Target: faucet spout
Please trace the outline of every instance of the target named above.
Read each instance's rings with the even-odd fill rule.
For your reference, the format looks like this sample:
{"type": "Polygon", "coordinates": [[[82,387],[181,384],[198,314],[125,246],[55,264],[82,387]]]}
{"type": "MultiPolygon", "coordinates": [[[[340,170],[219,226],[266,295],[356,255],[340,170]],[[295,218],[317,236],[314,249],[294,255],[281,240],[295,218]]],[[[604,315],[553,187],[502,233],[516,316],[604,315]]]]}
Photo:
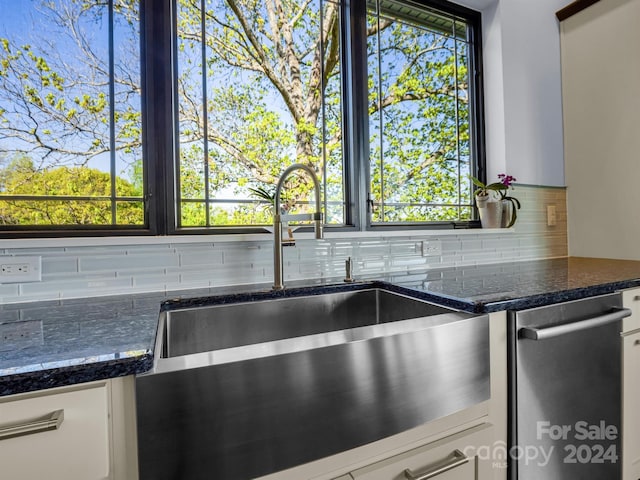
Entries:
{"type": "Polygon", "coordinates": [[[312,220],[314,223],[315,239],[323,239],[323,218],[321,210],[319,181],[314,171],[309,166],[297,163],[290,166],[282,173],[277,184],[274,200],[274,222],[273,226],[274,242],[274,283],[272,289],[281,291],[284,287],[283,278],[282,233],[282,222],[289,220],[312,220]],[[281,202],[280,195],[285,182],[289,175],[296,170],[301,170],[307,173],[312,179],[314,183],[315,195],[315,212],[312,214],[281,214],[281,202]]]}

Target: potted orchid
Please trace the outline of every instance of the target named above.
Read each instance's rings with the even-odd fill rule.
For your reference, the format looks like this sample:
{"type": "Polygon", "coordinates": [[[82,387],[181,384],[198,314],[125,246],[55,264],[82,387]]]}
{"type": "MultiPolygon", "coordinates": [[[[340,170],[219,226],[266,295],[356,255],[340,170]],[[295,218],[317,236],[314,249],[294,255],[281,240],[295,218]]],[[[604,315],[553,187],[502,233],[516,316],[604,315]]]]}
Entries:
{"type": "Polygon", "coordinates": [[[515,182],[516,178],[510,175],[504,174],[499,174],[498,177],[505,188],[499,190],[499,194],[501,195],[502,211],[502,217],[501,226],[504,228],[509,228],[514,225],[517,219],[517,210],[521,208],[521,204],[517,198],[507,195],[508,190],[513,187],[513,182],[515,182]]]}
{"type": "Polygon", "coordinates": [[[520,202],[514,197],[507,195],[509,189],[516,180],[513,176],[505,174],[498,174],[499,181],[488,184],[485,184],[475,177],[471,177],[472,181],[477,188],[475,195],[476,203],[483,228],[492,228],[511,227],[515,222],[517,217],[516,210],[520,208],[520,202]]]}

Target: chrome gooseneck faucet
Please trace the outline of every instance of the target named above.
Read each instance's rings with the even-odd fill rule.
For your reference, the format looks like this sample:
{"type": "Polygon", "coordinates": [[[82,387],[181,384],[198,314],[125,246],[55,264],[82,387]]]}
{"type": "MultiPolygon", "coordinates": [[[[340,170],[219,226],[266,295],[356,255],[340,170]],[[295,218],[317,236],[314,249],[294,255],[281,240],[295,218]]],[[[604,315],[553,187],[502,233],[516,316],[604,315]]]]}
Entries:
{"type": "Polygon", "coordinates": [[[292,220],[314,220],[315,239],[323,239],[323,228],[322,223],[323,217],[321,212],[320,193],[319,181],[315,173],[309,166],[302,164],[293,164],[284,171],[280,177],[276,188],[274,200],[275,205],[273,230],[274,238],[274,281],[273,290],[280,290],[284,289],[283,278],[282,237],[282,222],[292,220]],[[315,212],[312,214],[281,214],[281,203],[280,198],[281,190],[286,180],[291,173],[297,170],[302,170],[308,173],[311,177],[314,183],[315,193],[315,212]]]}

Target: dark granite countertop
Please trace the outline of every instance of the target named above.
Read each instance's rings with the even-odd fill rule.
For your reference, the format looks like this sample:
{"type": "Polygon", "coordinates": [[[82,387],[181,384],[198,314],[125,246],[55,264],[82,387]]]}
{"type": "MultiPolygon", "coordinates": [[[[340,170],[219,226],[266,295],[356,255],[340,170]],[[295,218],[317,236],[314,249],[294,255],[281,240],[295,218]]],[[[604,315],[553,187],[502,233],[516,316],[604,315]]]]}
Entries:
{"type": "MultiPolygon", "coordinates": [[[[160,309],[279,296],[320,293],[332,280],[291,283],[285,292],[270,292],[268,285],[239,286],[164,293],[129,295],[3,305],[0,309],[0,324],[19,322],[26,332],[15,342],[0,337],[0,396],[144,372],[151,368],[158,316],[160,309]]],[[[575,258],[554,259],[390,273],[358,279],[468,312],[491,312],[512,309],[518,310],[608,293],[622,289],[640,286],[640,261],[575,258]]],[[[351,288],[363,288],[356,284],[351,288]]]]}
{"type": "Polygon", "coordinates": [[[388,274],[385,280],[398,286],[410,288],[439,303],[470,312],[493,312],[505,310],[520,310],[610,293],[621,290],[640,286],[640,261],[570,257],[554,259],[470,266],[401,275],[388,274]]]}

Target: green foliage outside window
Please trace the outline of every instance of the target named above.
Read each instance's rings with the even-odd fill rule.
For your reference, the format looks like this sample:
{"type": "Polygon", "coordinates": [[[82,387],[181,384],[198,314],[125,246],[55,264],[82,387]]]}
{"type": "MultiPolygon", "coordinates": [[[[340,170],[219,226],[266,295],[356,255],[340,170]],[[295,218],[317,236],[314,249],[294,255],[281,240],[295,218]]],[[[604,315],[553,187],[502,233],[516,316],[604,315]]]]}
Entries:
{"type": "MultiPolygon", "coordinates": [[[[342,35],[342,5],[336,0],[177,0],[177,57],[176,90],[178,101],[177,227],[193,227],[266,225],[272,222],[267,200],[251,192],[273,191],[280,173],[294,161],[313,167],[321,179],[326,223],[337,225],[346,223],[349,179],[345,178],[346,138],[354,139],[343,113],[357,101],[344,92],[345,76],[354,66],[341,64],[351,40],[342,35]]],[[[138,1],[130,0],[36,0],[21,2],[0,0],[0,10],[8,13],[0,23],[0,225],[146,226],[142,138],[138,1]]],[[[371,224],[470,220],[471,216],[471,174],[475,171],[472,145],[470,59],[472,54],[465,21],[420,7],[398,9],[399,1],[368,1],[365,35],[368,74],[368,158],[351,159],[369,173],[367,192],[372,201],[371,224]]],[[[287,199],[300,210],[307,209],[313,188],[305,177],[294,177],[286,189],[287,199]]]]}
{"type": "Polygon", "coordinates": [[[142,180],[143,176],[140,79],[139,16],[137,2],[132,0],[78,0],[24,1],[0,0],[0,90],[0,223],[4,226],[123,226],[142,227],[145,223],[142,180]]]}

